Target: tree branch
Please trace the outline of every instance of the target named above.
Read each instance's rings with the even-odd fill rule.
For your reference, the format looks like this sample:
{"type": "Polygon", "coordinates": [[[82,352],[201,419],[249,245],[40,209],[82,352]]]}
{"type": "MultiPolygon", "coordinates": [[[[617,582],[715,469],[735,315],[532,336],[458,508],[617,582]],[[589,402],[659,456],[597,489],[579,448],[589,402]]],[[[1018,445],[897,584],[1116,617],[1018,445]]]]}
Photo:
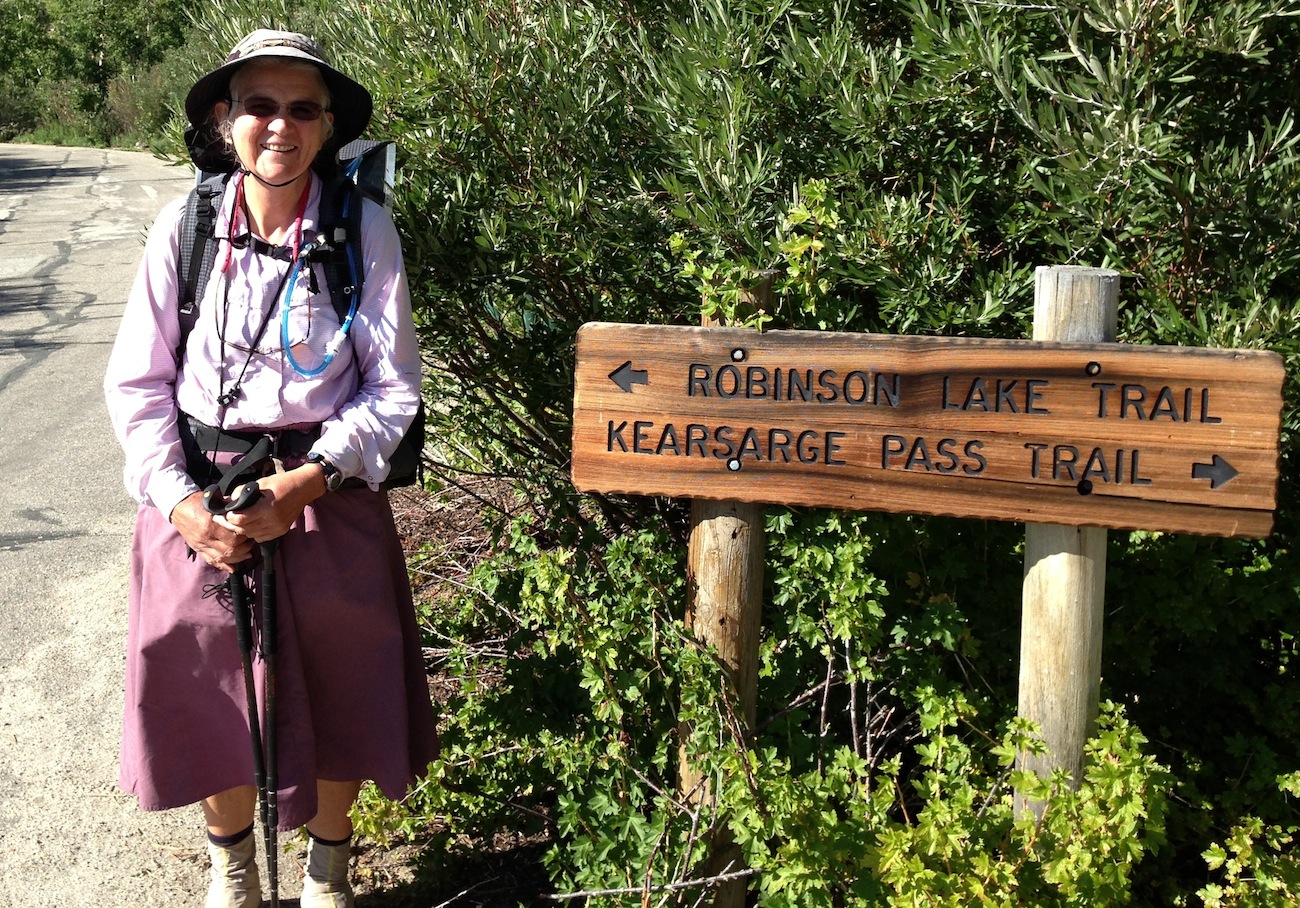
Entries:
{"type": "Polygon", "coordinates": [[[726,872],[711,877],[680,881],[655,887],[631,887],[600,890],[593,890],[545,895],[544,898],[554,901],[566,901],[581,898],[620,895],[632,895],[640,893],[653,893],[677,891],[700,887],[710,887],[723,882],[757,876],[760,870],[748,868],[742,870],[726,872]]]}

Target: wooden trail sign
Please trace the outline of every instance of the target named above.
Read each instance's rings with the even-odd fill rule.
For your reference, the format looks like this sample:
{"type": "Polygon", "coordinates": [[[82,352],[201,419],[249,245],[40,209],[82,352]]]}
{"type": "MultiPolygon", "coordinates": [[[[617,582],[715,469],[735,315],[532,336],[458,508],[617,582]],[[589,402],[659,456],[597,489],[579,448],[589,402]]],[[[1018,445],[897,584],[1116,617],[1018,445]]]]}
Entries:
{"type": "Polygon", "coordinates": [[[580,490],[873,510],[1259,538],[1270,533],[1275,509],[1284,368],[1280,357],[1270,352],[884,335],[588,323],[577,338],[572,476],[580,490]]]}

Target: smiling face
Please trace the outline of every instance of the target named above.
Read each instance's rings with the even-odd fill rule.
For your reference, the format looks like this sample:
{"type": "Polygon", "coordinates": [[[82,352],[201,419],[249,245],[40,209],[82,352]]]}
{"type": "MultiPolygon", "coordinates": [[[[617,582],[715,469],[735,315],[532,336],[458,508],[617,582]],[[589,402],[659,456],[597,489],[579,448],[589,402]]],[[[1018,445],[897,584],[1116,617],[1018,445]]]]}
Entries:
{"type": "Polygon", "coordinates": [[[231,102],[219,101],[214,109],[218,122],[229,123],[227,135],[242,166],[269,184],[292,182],[306,172],[331,133],[333,115],[324,109],[314,120],[307,117],[329,104],[328,92],[318,70],[309,64],[298,65],[261,60],[249,62],[235,73],[230,84],[231,102]]]}

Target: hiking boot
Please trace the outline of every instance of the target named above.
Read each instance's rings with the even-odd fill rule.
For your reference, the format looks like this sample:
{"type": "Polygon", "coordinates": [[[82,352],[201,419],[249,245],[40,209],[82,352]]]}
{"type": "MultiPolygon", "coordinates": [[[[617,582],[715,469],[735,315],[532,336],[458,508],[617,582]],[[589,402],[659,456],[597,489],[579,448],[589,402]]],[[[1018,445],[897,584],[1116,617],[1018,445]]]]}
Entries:
{"type": "Polygon", "coordinates": [[[301,908],[354,908],[353,891],[348,880],[351,852],[351,839],[335,844],[326,844],[309,835],[308,840],[306,870],[300,902],[301,908]]]}
{"type": "Polygon", "coordinates": [[[256,837],[251,832],[234,845],[223,846],[209,840],[208,848],[211,861],[210,884],[203,908],[258,908],[261,902],[260,876],[255,856],[256,837]]]}

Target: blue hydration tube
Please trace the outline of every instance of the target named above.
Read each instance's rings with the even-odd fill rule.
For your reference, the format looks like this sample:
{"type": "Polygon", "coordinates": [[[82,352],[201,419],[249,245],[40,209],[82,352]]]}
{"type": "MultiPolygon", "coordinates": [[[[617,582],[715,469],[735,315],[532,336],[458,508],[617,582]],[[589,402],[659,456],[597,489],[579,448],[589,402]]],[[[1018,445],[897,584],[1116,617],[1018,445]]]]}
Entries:
{"type": "MultiPolygon", "coordinates": [[[[317,376],[327,369],[341,348],[347,336],[359,306],[358,267],[354,252],[354,245],[348,237],[344,243],[352,289],[349,310],[343,322],[326,346],[326,356],[321,364],[311,369],[305,369],[295,360],[289,340],[289,325],[290,299],[297,284],[306,254],[299,255],[295,260],[287,284],[282,302],[281,335],[281,344],[290,365],[296,373],[305,377],[317,376]]],[[[341,218],[346,224],[353,194],[349,191],[345,196],[341,218]]],[[[351,164],[346,172],[348,178],[353,179],[360,163],[358,159],[351,164]]]]}

